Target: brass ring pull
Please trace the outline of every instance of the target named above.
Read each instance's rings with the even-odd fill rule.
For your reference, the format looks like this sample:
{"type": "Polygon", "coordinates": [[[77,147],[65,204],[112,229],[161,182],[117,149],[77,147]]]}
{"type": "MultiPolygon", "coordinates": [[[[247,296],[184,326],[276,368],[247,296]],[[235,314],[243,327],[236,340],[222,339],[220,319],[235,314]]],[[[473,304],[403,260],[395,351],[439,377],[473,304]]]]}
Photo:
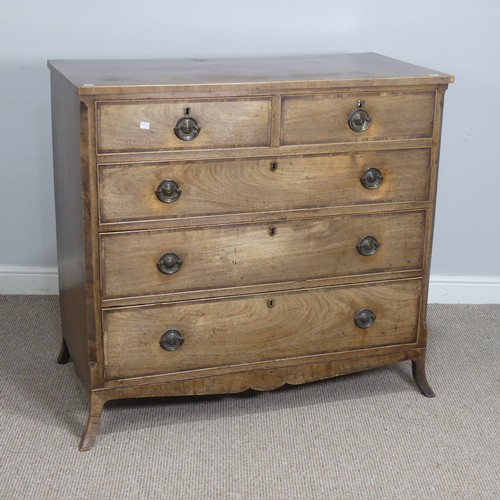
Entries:
{"type": "Polygon", "coordinates": [[[183,344],[185,339],[181,332],[175,329],[171,329],[164,333],[164,334],[160,340],[160,344],[161,348],[167,351],[174,351],[180,348],[183,344]]]}
{"type": "Polygon", "coordinates": [[[367,236],[362,238],[358,244],[357,249],[360,254],[364,256],[370,256],[376,253],[380,247],[380,243],[372,236],[367,236]]]}
{"type": "Polygon", "coordinates": [[[173,253],[165,253],[159,260],[157,264],[159,271],[166,275],[170,275],[174,274],[180,270],[182,266],[183,262],[177,254],[173,253]]]}
{"type": "Polygon", "coordinates": [[[164,180],[158,187],[156,191],[156,195],[159,200],[164,203],[171,203],[177,201],[183,192],[175,181],[168,180],[164,180]]]}
{"type": "Polygon", "coordinates": [[[356,326],[362,329],[367,329],[375,323],[376,317],[375,313],[370,309],[366,308],[357,312],[354,319],[356,326]]]}
{"type": "Polygon", "coordinates": [[[360,180],[364,188],[372,190],[378,188],[382,183],[384,179],[379,169],[374,167],[367,169],[363,175],[360,180]]]}
{"type": "Polygon", "coordinates": [[[186,106],[185,111],[185,115],[183,118],[179,119],[174,129],[175,135],[180,139],[184,141],[190,141],[196,138],[200,132],[201,128],[198,124],[195,119],[189,116],[190,108],[186,106]]]}
{"type": "Polygon", "coordinates": [[[362,132],[368,129],[372,122],[372,119],[367,111],[364,109],[365,101],[359,100],[357,109],[352,112],[349,118],[348,123],[351,129],[355,132],[362,132]]]}

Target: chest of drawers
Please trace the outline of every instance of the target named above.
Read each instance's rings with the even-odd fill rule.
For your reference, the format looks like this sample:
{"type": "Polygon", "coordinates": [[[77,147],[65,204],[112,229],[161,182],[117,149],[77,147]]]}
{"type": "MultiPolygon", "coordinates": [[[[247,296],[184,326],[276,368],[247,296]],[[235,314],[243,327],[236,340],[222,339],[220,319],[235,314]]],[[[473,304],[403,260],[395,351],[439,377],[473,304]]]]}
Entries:
{"type": "Polygon", "coordinates": [[[61,313],[63,337],[59,363],[71,360],[90,397],[89,420],[80,444],[81,451],[93,447],[104,404],[112,399],[232,393],[248,390],[270,390],[286,384],[301,384],[410,359],[416,384],[426,396],[434,395],[425,378],[426,323],[425,319],[443,100],[451,76],[374,54],[355,54],[312,57],[226,60],[106,61],[50,61],[52,94],[53,140],[61,313]]]}

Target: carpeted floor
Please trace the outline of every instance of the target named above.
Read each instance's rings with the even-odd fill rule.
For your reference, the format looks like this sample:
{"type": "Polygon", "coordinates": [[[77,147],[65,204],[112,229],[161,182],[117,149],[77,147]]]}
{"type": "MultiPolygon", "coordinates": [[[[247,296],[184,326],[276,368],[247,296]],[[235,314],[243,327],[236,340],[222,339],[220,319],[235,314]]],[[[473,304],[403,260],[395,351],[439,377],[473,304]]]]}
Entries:
{"type": "Polygon", "coordinates": [[[70,364],[59,366],[55,362],[60,336],[57,296],[1,296],[0,301],[0,499],[305,499],[500,499],[500,306],[430,306],[428,322],[430,331],[427,375],[438,397],[430,399],[421,396],[412,381],[410,362],[318,383],[271,392],[207,398],[182,398],[109,403],[104,414],[100,435],[92,452],[80,453],[76,447],[86,419],[87,398],[70,364]]]}

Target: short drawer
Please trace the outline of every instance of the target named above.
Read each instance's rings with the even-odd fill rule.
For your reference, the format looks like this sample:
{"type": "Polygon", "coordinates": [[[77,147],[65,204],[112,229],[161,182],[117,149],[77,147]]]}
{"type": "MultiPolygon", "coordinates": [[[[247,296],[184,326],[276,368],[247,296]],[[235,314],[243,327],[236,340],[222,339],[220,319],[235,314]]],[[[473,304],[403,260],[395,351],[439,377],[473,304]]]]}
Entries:
{"type": "Polygon", "coordinates": [[[160,151],[165,150],[228,148],[270,145],[271,129],[271,98],[230,98],[222,100],[174,100],[162,101],[102,102],[98,103],[98,133],[97,144],[99,153],[160,151]],[[179,121],[187,117],[199,128],[197,135],[189,132],[190,127],[185,127],[188,132],[179,138],[174,131],[179,121]]]}
{"type": "Polygon", "coordinates": [[[176,292],[226,288],[382,272],[420,269],[422,265],[422,254],[425,219],[424,211],[397,213],[332,217],[275,222],[204,227],[200,228],[108,233],[100,235],[102,280],[103,299],[161,294],[176,292]],[[358,244],[364,253],[372,251],[372,255],[361,255],[358,244]],[[375,238],[367,241],[365,237],[375,238]]]}
{"type": "Polygon", "coordinates": [[[416,342],[421,280],[416,279],[381,284],[323,288],[209,301],[195,301],[169,305],[149,306],[105,310],[103,314],[105,373],[108,380],[231,365],[235,365],[399,344],[416,342]]]}
{"type": "Polygon", "coordinates": [[[177,162],[137,164],[99,165],[99,176],[100,222],[104,223],[177,218],[244,213],[267,212],[363,204],[423,201],[428,199],[430,149],[412,149],[395,151],[257,159],[177,162]]]}
{"type": "MultiPolygon", "coordinates": [[[[282,118],[281,143],[285,145],[353,142],[397,139],[430,138],[433,132],[435,94],[431,92],[417,92],[413,93],[368,93],[346,94],[322,94],[311,96],[290,96],[282,98],[282,118]],[[360,101],[371,122],[365,131],[354,131],[349,124],[350,116],[359,109],[360,101]]],[[[362,119],[361,123],[368,123],[362,119]]]]}

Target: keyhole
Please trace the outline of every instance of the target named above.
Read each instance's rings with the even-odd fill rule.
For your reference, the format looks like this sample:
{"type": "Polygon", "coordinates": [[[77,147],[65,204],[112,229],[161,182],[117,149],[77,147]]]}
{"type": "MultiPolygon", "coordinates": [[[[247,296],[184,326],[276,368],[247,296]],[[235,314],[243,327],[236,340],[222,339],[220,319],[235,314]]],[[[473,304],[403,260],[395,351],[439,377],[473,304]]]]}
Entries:
{"type": "Polygon", "coordinates": [[[276,161],[272,161],[274,162],[271,162],[271,166],[270,167],[271,171],[273,171],[273,172],[277,170],[278,166],[276,161]]]}
{"type": "Polygon", "coordinates": [[[269,234],[270,236],[274,236],[276,233],[276,228],[274,226],[270,226],[272,227],[269,227],[269,234]]]}
{"type": "Polygon", "coordinates": [[[273,308],[274,306],[274,301],[273,299],[269,299],[267,304],[268,306],[268,308],[273,308]]]}

